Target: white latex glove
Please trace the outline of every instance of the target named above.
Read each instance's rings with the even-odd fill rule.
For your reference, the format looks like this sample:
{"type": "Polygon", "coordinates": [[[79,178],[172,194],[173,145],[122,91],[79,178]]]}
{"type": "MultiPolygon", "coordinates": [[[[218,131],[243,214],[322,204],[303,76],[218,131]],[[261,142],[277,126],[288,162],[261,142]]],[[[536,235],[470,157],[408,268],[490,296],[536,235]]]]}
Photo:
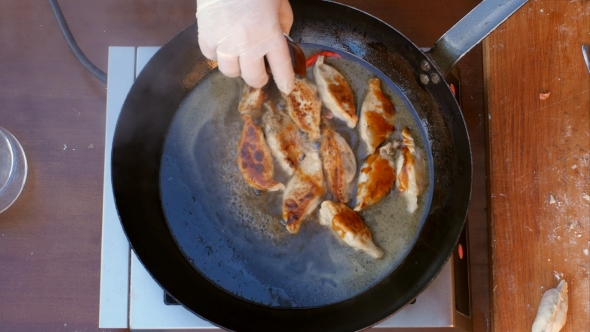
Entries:
{"type": "Polygon", "coordinates": [[[258,88],[264,86],[268,80],[268,76],[265,70],[264,56],[266,56],[275,81],[281,91],[288,94],[292,91],[294,84],[294,73],[288,48],[284,34],[289,32],[293,22],[293,14],[288,0],[197,0],[197,17],[199,44],[203,55],[211,60],[217,60],[219,70],[228,77],[236,77],[241,76],[249,86],[258,88]]]}

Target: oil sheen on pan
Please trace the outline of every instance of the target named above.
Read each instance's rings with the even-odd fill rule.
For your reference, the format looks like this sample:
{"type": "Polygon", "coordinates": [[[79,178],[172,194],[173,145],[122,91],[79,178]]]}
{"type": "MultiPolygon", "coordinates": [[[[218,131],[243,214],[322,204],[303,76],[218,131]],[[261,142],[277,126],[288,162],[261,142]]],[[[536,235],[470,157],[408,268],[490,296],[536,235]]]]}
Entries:
{"type": "MultiPolygon", "coordinates": [[[[178,245],[190,263],[203,275],[219,287],[242,299],[266,306],[285,308],[299,308],[323,306],[349,299],[359,294],[381,280],[394,269],[409,251],[424,220],[432,195],[431,185],[433,174],[430,166],[426,171],[428,183],[419,201],[419,208],[413,215],[407,213],[404,199],[394,190],[380,202],[360,214],[372,232],[374,240],[385,252],[383,257],[376,260],[343,244],[327,228],[320,225],[316,211],[304,222],[298,235],[289,234],[281,222],[282,194],[252,190],[242,178],[236,164],[236,149],[243,124],[237,106],[244,82],[239,79],[227,78],[216,70],[201,81],[183,102],[170,128],[163,155],[160,176],[161,196],[169,227],[178,245]]],[[[326,62],[341,72],[350,81],[358,111],[366,93],[369,77],[381,78],[383,92],[390,97],[396,108],[395,137],[404,126],[410,127],[417,144],[428,156],[428,166],[433,163],[427,135],[417,116],[400,90],[391,80],[358,58],[339,52],[343,57],[339,59],[327,58],[326,62]]],[[[358,129],[350,129],[342,121],[333,121],[334,127],[347,141],[355,154],[358,167],[362,167],[366,154],[366,149],[358,134],[358,129]]],[[[276,166],[275,179],[286,184],[289,176],[276,166]]],[[[307,57],[320,49],[317,45],[302,44],[307,57]]],[[[275,87],[271,94],[279,95],[275,87]]]]}

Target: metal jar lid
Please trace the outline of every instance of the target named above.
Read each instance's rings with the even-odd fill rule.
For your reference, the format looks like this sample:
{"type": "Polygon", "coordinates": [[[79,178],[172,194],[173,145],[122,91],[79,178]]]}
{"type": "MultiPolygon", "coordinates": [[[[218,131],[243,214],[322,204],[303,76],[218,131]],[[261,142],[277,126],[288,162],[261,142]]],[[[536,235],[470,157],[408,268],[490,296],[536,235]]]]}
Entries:
{"type": "Polygon", "coordinates": [[[4,211],[14,203],[20,194],[26,181],[28,167],[25,154],[20,144],[13,135],[4,128],[0,127],[0,213],[4,211]]]}

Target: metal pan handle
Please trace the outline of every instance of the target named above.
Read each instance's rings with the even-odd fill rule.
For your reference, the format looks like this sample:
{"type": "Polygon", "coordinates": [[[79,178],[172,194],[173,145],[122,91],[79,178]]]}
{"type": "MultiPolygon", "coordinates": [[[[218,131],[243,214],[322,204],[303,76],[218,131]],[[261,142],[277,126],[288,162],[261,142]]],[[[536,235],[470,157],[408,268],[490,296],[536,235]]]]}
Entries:
{"type": "Polygon", "coordinates": [[[484,0],[450,29],[436,42],[431,50],[427,53],[439,68],[445,75],[449,73],[452,68],[460,58],[486,37],[490,33],[529,0],[484,0]]]}

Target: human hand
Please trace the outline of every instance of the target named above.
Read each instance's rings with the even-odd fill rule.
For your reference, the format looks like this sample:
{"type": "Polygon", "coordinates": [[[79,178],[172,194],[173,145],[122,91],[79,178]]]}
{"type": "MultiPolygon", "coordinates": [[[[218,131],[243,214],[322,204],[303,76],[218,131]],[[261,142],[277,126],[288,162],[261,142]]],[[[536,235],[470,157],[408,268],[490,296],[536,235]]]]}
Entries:
{"type": "Polygon", "coordinates": [[[197,0],[197,19],[200,48],[204,56],[211,60],[217,60],[219,70],[228,77],[236,77],[241,76],[249,86],[257,88],[264,86],[269,79],[265,69],[264,58],[266,56],[275,81],[279,89],[286,94],[290,93],[294,86],[294,72],[292,67],[290,55],[284,33],[288,34],[293,22],[293,14],[288,0],[197,0]]]}

